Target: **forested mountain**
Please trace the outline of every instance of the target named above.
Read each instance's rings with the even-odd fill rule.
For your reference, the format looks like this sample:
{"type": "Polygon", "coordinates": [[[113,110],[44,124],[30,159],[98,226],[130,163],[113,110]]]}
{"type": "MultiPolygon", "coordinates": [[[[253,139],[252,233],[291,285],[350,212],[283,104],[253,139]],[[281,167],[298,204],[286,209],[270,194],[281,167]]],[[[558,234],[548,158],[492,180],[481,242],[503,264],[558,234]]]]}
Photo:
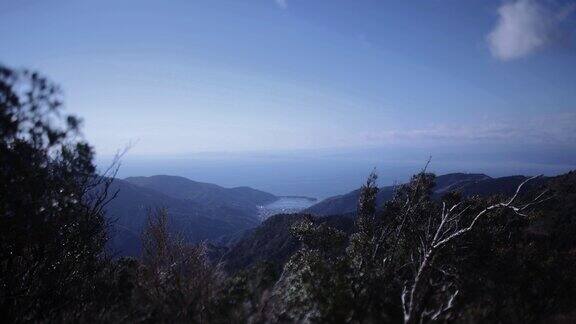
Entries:
{"type": "Polygon", "coordinates": [[[230,235],[258,225],[259,221],[254,214],[241,209],[225,205],[219,205],[203,204],[192,200],[176,198],[157,191],[136,185],[116,178],[108,189],[112,192],[117,192],[117,197],[106,206],[106,216],[111,222],[110,245],[115,253],[122,255],[140,255],[140,237],[149,213],[161,208],[166,210],[170,216],[170,228],[182,235],[187,242],[196,243],[205,240],[214,240],[222,236],[230,235]]]}
{"type": "Polygon", "coordinates": [[[169,176],[154,176],[150,177],[132,177],[124,180],[114,179],[108,191],[117,192],[117,197],[106,206],[106,215],[111,222],[110,245],[114,252],[120,255],[138,255],[140,251],[140,236],[149,213],[158,209],[166,209],[170,217],[170,227],[181,235],[188,243],[197,243],[201,241],[218,242],[222,243],[222,239],[236,235],[244,230],[257,226],[260,222],[257,213],[257,206],[269,203],[279,199],[274,195],[247,187],[224,188],[214,184],[196,182],[183,177],[169,176]]]}
{"type": "MultiPolygon", "coordinates": [[[[344,232],[349,233],[353,230],[359,197],[361,193],[361,188],[344,195],[329,198],[311,207],[299,214],[283,215],[275,215],[256,228],[246,232],[232,245],[230,250],[224,257],[227,270],[236,271],[263,262],[268,262],[275,268],[281,267],[287,259],[299,246],[298,241],[290,232],[290,228],[296,223],[303,220],[307,220],[317,224],[327,224],[344,232]]],[[[478,195],[484,197],[502,195],[512,195],[519,184],[528,178],[524,176],[517,176],[494,178],[481,174],[452,173],[436,177],[431,195],[438,198],[451,192],[459,192],[465,197],[478,195]]],[[[395,187],[387,186],[378,190],[376,204],[381,209],[385,203],[393,198],[395,187]]],[[[550,180],[547,178],[533,180],[525,189],[530,190],[538,187],[550,180]]]]}
{"type": "Polygon", "coordinates": [[[255,212],[257,206],[270,203],[278,199],[275,195],[248,187],[225,188],[214,184],[199,182],[188,179],[184,177],[163,175],[158,175],[147,177],[129,177],[124,180],[136,185],[155,190],[176,198],[185,199],[199,203],[214,206],[225,205],[247,211],[255,212]]]}
{"type": "MultiPolygon", "coordinates": [[[[518,185],[527,178],[524,176],[513,176],[497,178],[492,178],[486,175],[482,174],[452,173],[436,177],[436,183],[433,189],[433,195],[439,197],[445,193],[453,191],[458,192],[467,197],[478,195],[482,196],[497,195],[507,195],[512,194],[518,185]]],[[[306,209],[305,212],[322,216],[354,213],[356,211],[358,199],[360,194],[360,189],[341,195],[328,198],[306,209]]],[[[384,202],[389,201],[393,197],[395,186],[381,187],[377,195],[377,205],[381,206],[384,202]]],[[[536,186],[546,181],[546,177],[533,182],[529,186],[536,186]]]]}
{"type": "Polygon", "coordinates": [[[283,265],[290,256],[300,247],[300,243],[292,234],[290,230],[293,225],[304,220],[308,220],[318,224],[325,224],[346,232],[352,231],[353,227],[353,219],[345,216],[335,216],[318,218],[308,214],[279,214],[269,218],[256,228],[246,232],[229,250],[223,257],[225,268],[230,272],[236,272],[240,270],[248,268],[259,263],[270,263],[274,269],[280,271],[283,265]]]}
{"type": "MultiPolygon", "coordinates": [[[[212,184],[193,181],[184,177],[159,175],[148,177],[131,177],[123,180],[115,179],[109,189],[113,192],[118,192],[117,197],[106,206],[107,218],[112,221],[109,245],[117,255],[139,255],[141,249],[140,236],[145,225],[148,213],[156,209],[165,208],[169,215],[170,227],[190,243],[206,241],[219,245],[227,244],[230,239],[238,241],[226,256],[228,267],[246,267],[258,261],[274,261],[283,260],[296,246],[288,230],[290,226],[295,220],[305,216],[307,212],[321,216],[330,215],[350,215],[355,213],[360,190],[354,191],[345,195],[329,198],[311,207],[302,214],[296,215],[277,215],[253,231],[243,232],[257,226],[260,222],[257,216],[257,206],[277,200],[274,195],[247,187],[227,188],[212,184]]],[[[452,191],[461,191],[465,196],[475,195],[510,194],[525,177],[521,176],[494,179],[482,174],[470,174],[454,173],[437,177],[433,194],[438,195],[452,191]]],[[[377,204],[381,205],[392,198],[395,187],[390,186],[381,188],[377,196],[377,204]]]]}
{"type": "MultiPolygon", "coordinates": [[[[343,217],[351,218],[356,211],[360,190],[327,199],[311,207],[302,213],[293,215],[277,215],[254,230],[249,230],[261,224],[257,214],[257,206],[279,199],[274,195],[247,187],[227,188],[212,184],[193,181],[183,177],[161,175],[148,177],[131,177],[124,180],[115,179],[110,187],[111,191],[118,192],[117,197],[106,206],[106,216],[112,222],[109,245],[117,255],[139,255],[141,251],[140,237],[150,211],[165,208],[169,216],[171,229],[181,235],[189,244],[205,241],[218,245],[228,245],[232,250],[225,255],[227,269],[244,268],[260,261],[270,261],[277,265],[283,263],[285,259],[297,246],[288,230],[292,223],[303,217],[309,217],[307,213],[322,216],[338,216],[315,220],[319,222],[342,223],[344,227],[348,222],[339,220],[343,217]]],[[[518,184],[527,177],[521,176],[494,178],[481,174],[454,173],[437,177],[433,195],[439,196],[451,191],[461,192],[465,196],[480,195],[511,194],[518,184]]],[[[381,187],[377,195],[377,206],[393,198],[394,186],[381,187]]]]}
{"type": "MultiPolygon", "coordinates": [[[[337,215],[321,217],[306,214],[276,215],[245,235],[222,259],[228,272],[243,280],[261,280],[277,283],[272,288],[275,292],[266,302],[276,304],[281,310],[270,310],[297,321],[317,307],[321,307],[314,316],[321,321],[336,321],[354,312],[363,316],[358,322],[372,322],[364,317],[386,319],[393,322],[401,322],[402,314],[397,313],[398,300],[389,298],[387,294],[401,295],[402,285],[411,280],[387,276],[385,272],[391,271],[386,261],[395,253],[400,258],[396,275],[411,275],[411,269],[405,269],[404,262],[412,263],[434,281],[424,291],[435,294],[433,298],[415,294],[412,298],[418,298],[443,312],[445,306],[434,304],[445,293],[450,299],[459,297],[459,313],[451,312],[444,316],[466,322],[491,322],[504,318],[513,322],[536,321],[569,322],[575,318],[570,312],[575,304],[568,299],[576,291],[576,284],[565,269],[574,269],[576,223],[573,212],[576,178],[574,172],[559,177],[530,179],[518,176],[493,179],[479,175],[470,176],[481,180],[464,180],[462,174],[426,178],[414,177],[410,183],[400,186],[398,196],[386,204],[367,225],[365,217],[372,217],[375,205],[362,203],[376,197],[374,187],[365,186],[361,191],[358,214],[354,217],[337,215]],[[441,245],[428,234],[430,226],[437,226],[442,239],[453,240],[473,227],[458,229],[456,222],[445,229],[443,223],[430,223],[429,212],[439,211],[438,198],[429,199],[442,193],[444,204],[467,195],[485,195],[491,198],[470,198],[468,204],[478,201],[525,201],[541,204],[532,218],[526,218],[521,211],[526,208],[506,210],[482,221],[482,225],[456,248],[448,247],[450,254],[439,254],[437,260],[427,262],[422,253],[436,254],[441,245]],[[393,225],[403,227],[396,216],[403,207],[411,216],[401,240],[397,240],[393,230],[382,236],[365,236],[376,228],[393,225]],[[395,252],[397,244],[421,254],[413,261],[402,250],[395,252]],[[402,197],[412,200],[419,195],[429,196],[425,200],[406,204],[402,197]],[[461,195],[449,188],[462,188],[461,195]],[[370,306],[375,314],[363,313],[370,306]],[[367,294],[362,302],[356,294],[367,294]],[[461,290],[450,290],[456,283],[461,290]],[[418,248],[410,246],[417,243],[424,244],[418,248]],[[384,253],[375,262],[376,253],[384,253]],[[434,285],[442,285],[442,289],[434,290],[434,285]],[[387,248],[379,252],[381,243],[387,248]],[[513,195],[520,187],[519,196],[513,195]]],[[[417,311],[415,316],[424,318],[426,322],[438,322],[425,312],[417,311]]],[[[509,208],[504,205],[495,204],[493,208],[509,208]]]]}

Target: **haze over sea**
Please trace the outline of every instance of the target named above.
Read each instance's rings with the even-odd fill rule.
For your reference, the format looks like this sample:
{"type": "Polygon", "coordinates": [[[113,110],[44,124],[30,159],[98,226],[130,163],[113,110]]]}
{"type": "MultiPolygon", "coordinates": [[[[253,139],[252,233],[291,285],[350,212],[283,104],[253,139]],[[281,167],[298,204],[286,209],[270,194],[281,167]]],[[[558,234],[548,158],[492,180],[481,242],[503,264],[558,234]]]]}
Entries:
{"type": "MultiPolygon", "coordinates": [[[[302,195],[321,199],[331,196],[345,193],[358,188],[373,168],[379,173],[379,185],[388,185],[407,181],[410,176],[422,168],[431,155],[430,171],[440,174],[455,172],[482,173],[495,177],[521,174],[526,175],[542,174],[547,175],[554,175],[569,171],[576,166],[576,152],[558,146],[552,147],[533,147],[529,146],[515,147],[485,147],[476,145],[471,148],[466,146],[454,146],[415,148],[392,147],[364,149],[336,149],[224,153],[203,153],[157,156],[134,155],[129,152],[122,159],[122,164],[118,174],[119,179],[130,176],[146,176],[162,174],[183,176],[196,181],[214,183],[225,187],[248,186],[278,195],[302,195]]],[[[111,157],[104,156],[99,159],[98,163],[101,169],[110,163],[111,157]]]]}

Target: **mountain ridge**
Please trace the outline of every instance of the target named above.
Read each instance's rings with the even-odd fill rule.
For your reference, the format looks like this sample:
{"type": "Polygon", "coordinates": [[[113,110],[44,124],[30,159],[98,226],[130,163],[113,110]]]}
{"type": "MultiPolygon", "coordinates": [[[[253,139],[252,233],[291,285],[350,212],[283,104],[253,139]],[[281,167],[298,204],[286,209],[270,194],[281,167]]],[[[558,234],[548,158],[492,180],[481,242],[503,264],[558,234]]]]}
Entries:
{"type": "MultiPolygon", "coordinates": [[[[152,188],[138,185],[130,181],[119,179],[114,179],[108,192],[118,192],[117,197],[106,206],[106,213],[108,220],[111,224],[111,232],[109,245],[115,254],[137,256],[140,251],[140,234],[146,222],[148,214],[158,209],[166,209],[169,215],[171,228],[183,236],[185,240],[191,243],[196,243],[202,241],[216,241],[220,238],[230,236],[259,225],[260,221],[255,212],[250,208],[228,204],[181,198],[174,194],[170,195],[152,188]]],[[[222,188],[216,185],[206,184],[210,188],[222,188]]]]}
{"type": "MultiPolygon", "coordinates": [[[[494,178],[482,173],[450,173],[442,175],[436,177],[433,195],[438,196],[451,191],[459,192],[465,196],[503,194],[511,194],[521,182],[527,178],[526,176],[518,175],[494,178]]],[[[303,211],[303,212],[321,216],[337,215],[344,214],[351,214],[355,213],[360,190],[359,188],[345,194],[329,197],[310,207],[303,211]]],[[[395,186],[385,186],[380,188],[377,197],[377,204],[381,205],[392,198],[394,194],[395,186]]],[[[543,178],[537,181],[533,181],[530,185],[533,186],[541,183],[548,178],[543,178]]]]}
{"type": "Polygon", "coordinates": [[[123,180],[139,186],[155,190],[176,198],[187,199],[202,203],[225,203],[237,206],[254,206],[270,203],[278,199],[279,197],[270,193],[246,186],[241,186],[230,188],[226,188],[215,184],[195,181],[181,176],[163,175],[128,177],[123,180]]]}

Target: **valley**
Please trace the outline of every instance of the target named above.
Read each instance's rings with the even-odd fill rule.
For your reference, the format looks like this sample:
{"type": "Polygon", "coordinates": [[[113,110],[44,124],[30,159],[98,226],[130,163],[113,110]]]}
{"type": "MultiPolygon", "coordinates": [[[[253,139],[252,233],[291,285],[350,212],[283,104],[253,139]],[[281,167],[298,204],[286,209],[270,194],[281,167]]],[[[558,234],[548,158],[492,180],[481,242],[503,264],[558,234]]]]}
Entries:
{"type": "MultiPolygon", "coordinates": [[[[214,184],[194,181],[185,177],[162,175],[144,177],[131,177],[124,179],[115,179],[110,190],[117,193],[117,197],[106,207],[106,214],[111,227],[109,247],[116,256],[139,256],[141,252],[140,236],[150,213],[163,208],[168,212],[170,228],[187,242],[191,243],[208,242],[217,246],[232,246],[242,239],[253,234],[253,230],[272,217],[284,217],[284,215],[309,214],[318,217],[341,215],[351,217],[355,215],[360,189],[318,201],[314,198],[303,196],[280,196],[248,187],[227,188],[214,184]]],[[[483,174],[452,173],[438,176],[432,195],[438,197],[450,191],[456,191],[467,197],[472,196],[508,195],[527,177],[519,176],[493,178],[483,174]]],[[[385,186],[380,188],[377,198],[377,205],[381,206],[393,197],[395,186],[385,186]]],[[[542,184],[547,178],[537,181],[533,186],[542,184]]]]}

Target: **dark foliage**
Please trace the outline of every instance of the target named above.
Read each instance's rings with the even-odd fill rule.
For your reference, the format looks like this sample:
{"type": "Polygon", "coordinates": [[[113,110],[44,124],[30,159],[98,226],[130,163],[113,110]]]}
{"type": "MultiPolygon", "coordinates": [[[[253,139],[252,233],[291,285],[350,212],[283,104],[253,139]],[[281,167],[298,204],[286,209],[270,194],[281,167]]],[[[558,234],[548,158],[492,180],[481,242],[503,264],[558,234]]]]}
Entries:
{"type": "Polygon", "coordinates": [[[312,322],[432,322],[436,321],[526,323],[573,320],[576,294],[574,274],[576,262],[574,251],[574,190],[576,182],[573,172],[549,181],[547,191],[537,185],[527,185],[515,199],[497,196],[485,200],[475,197],[463,198],[461,194],[448,192],[441,200],[432,199],[435,176],[423,172],[413,177],[410,183],[398,188],[393,199],[378,212],[374,203],[378,192],[373,174],[362,189],[358,206],[356,229],[346,244],[342,232],[326,229],[307,221],[297,224],[295,230],[303,245],[285,265],[283,274],[275,287],[274,302],[268,314],[271,321],[282,320],[312,322]]]}
{"type": "Polygon", "coordinates": [[[257,228],[249,232],[244,234],[244,237],[231,247],[227,253],[222,257],[227,272],[234,273],[240,270],[244,270],[259,263],[264,262],[268,263],[275,271],[279,272],[290,257],[300,246],[300,241],[291,233],[291,228],[298,222],[305,220],[314,224],[324,224],[349,233],[353,228],[353,220],[349,217],[337,216],[318,218],[305,214],[278,214],[270,217],[257,228]]]}
{"type": "Polygon", "coordinates": [[[91,190],[99,185],[92,162],[93,154],[89,144],[74,140],[78,130],[79,120],[72,116],[63,115],[60,111],[60,93],[57,87],[38,74],[25,71],[16,71],[0,66],[0,313],[0,317],[9,321],[32,321],[55,320],[74,313],[84,307],[91,307],[91,297],[96,293],[95,282],[102,272],[104,265],[101,256],[105,240],[105,224],[101,209],[107,199],[105,193],[91,190]]]}

